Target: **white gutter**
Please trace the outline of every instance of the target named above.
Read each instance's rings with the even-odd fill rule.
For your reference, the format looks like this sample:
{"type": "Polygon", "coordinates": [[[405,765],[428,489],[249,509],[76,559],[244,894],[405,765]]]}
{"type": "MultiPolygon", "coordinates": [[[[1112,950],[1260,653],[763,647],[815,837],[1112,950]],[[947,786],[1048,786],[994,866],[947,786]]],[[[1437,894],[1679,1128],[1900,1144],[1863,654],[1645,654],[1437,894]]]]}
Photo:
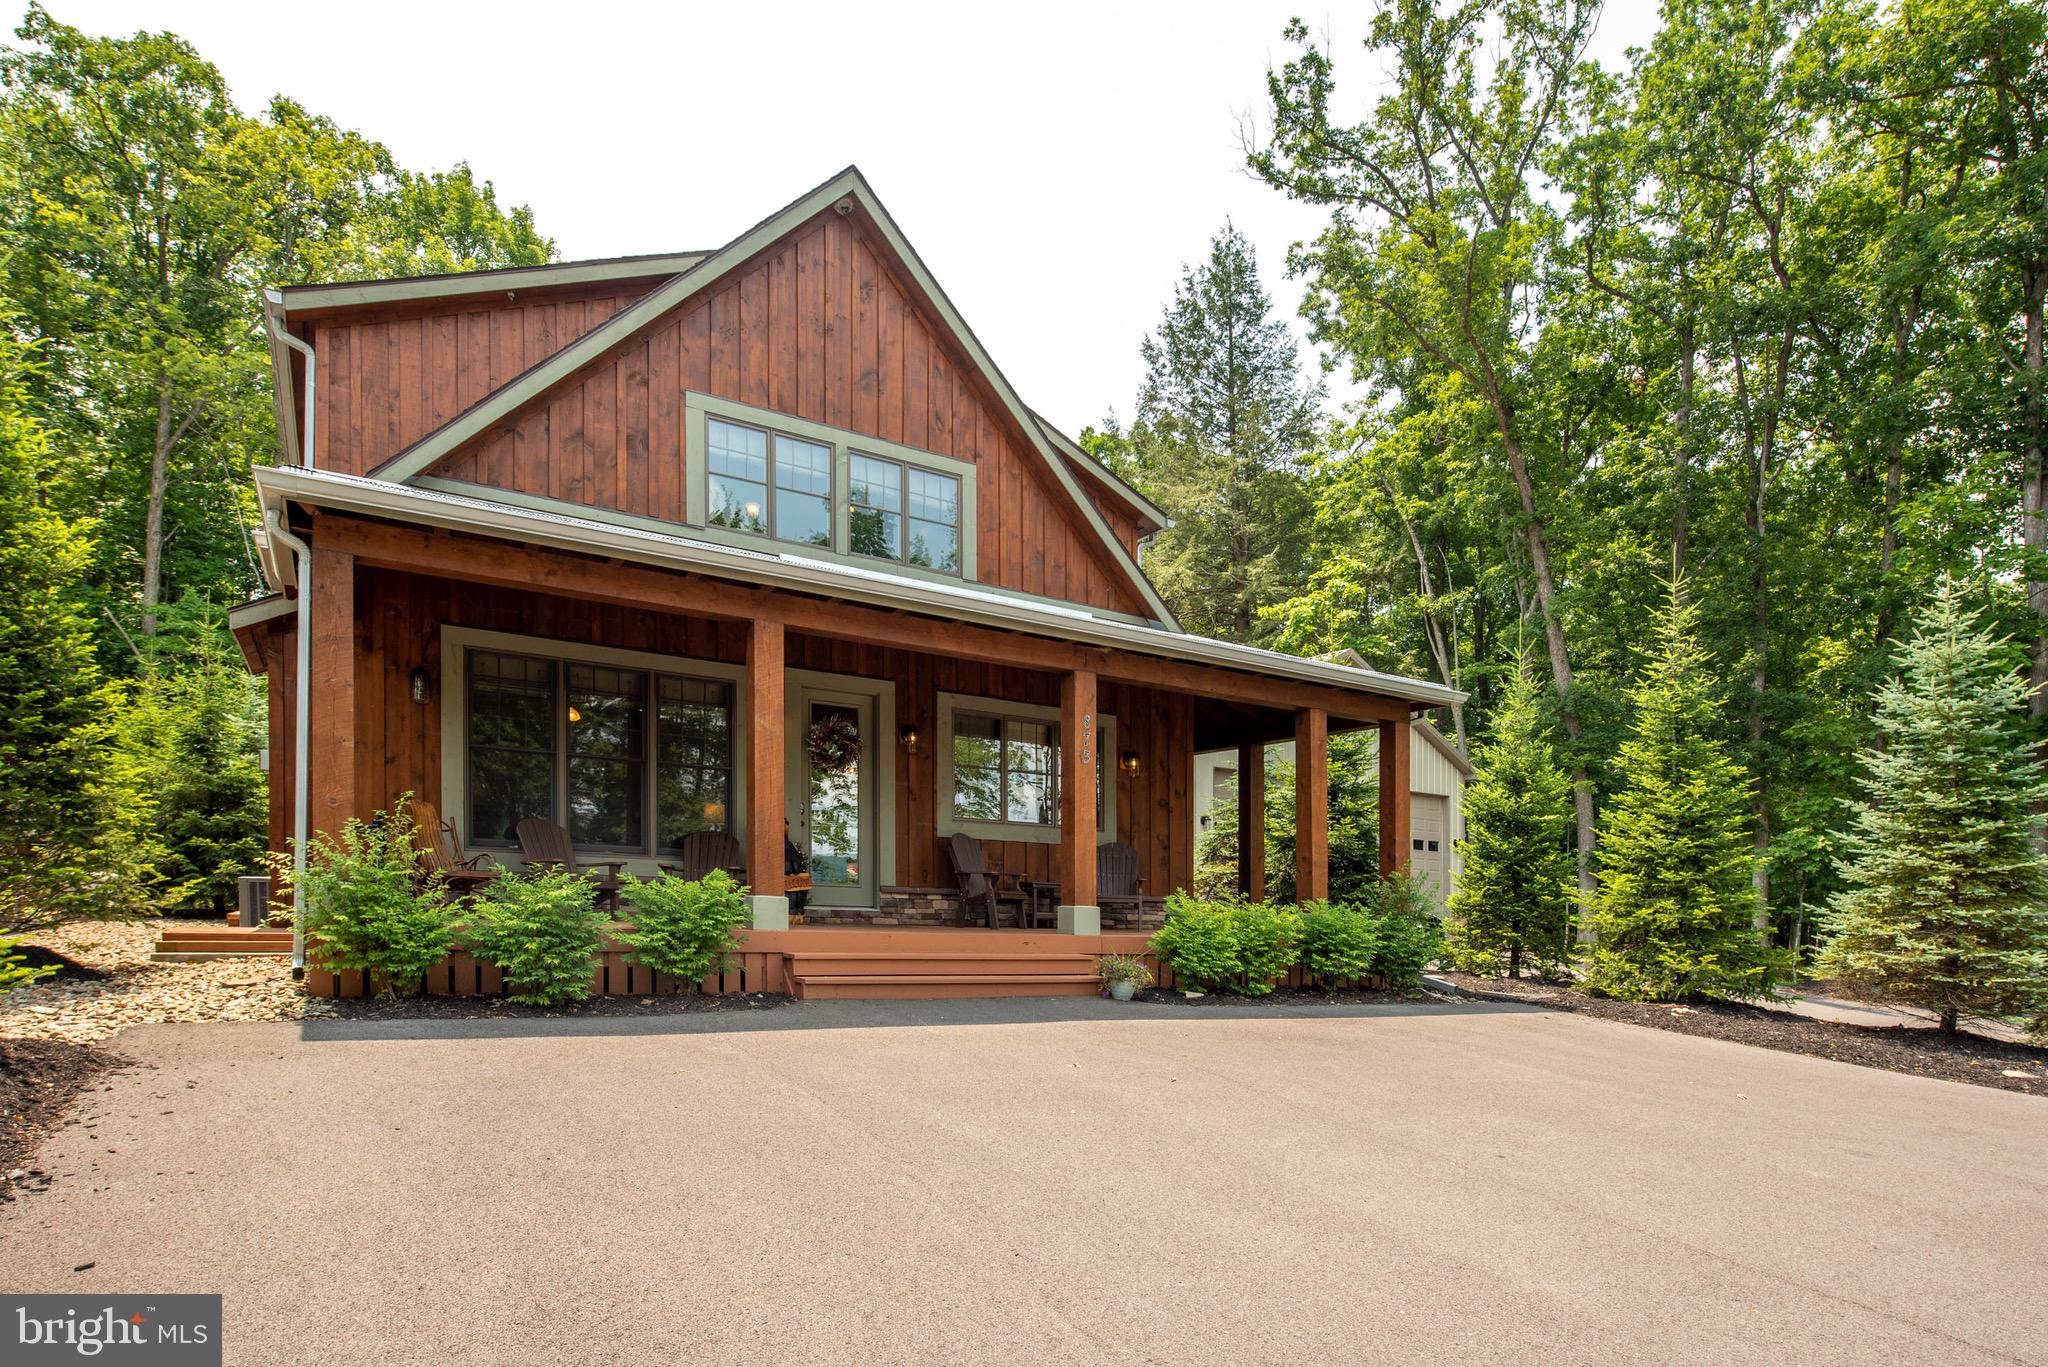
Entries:
{"type": "Polygon", "coordinates": [[[274,540],[294,552],[297,565],[296,669],[294,720],[294,826],[292,867],[293,939],[292,969],[294,978],[302,978],[306,966],[303,923],[305,906],[304,883],[309,825],[309,755],[311,676],[310,590],[313,582],[310,548],[288,529],[281,509],[265,510],[265,524],[274,540]]]}
{"type": "Polygon", "coordinates": [[[623,558],[813,595],[821,595],[1102,647],[1224,667],[1438,707],[1464,700],[1465,693],[1440,684],[1195,636],[1159,627],[1096,617],[1083,607],[1021,602],[967,585],[939,584],[762,548],[758,551],[729,547],[686,536],[626,527],[364,477],[286,468],[260,468],[255,472],[261,498],[281,510],[286,499],[606,558],[623,558]]]}

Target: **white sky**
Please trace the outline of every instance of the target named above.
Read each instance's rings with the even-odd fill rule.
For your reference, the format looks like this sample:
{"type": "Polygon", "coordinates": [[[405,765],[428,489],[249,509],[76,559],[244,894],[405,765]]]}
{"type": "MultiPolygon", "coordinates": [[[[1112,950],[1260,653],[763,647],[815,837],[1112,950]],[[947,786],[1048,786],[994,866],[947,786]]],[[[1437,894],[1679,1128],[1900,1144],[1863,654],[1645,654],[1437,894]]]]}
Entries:
{"type": "MultiPolygon", "coordinates": [[[[443,169],[463,159],[496,184],[502,203],[527,203],[566,259],[718,246],[849,163],[858,165],[1021,396],[1071,433],[1114,408],[1128,418],[1142,370],[1137,343],[1156,323],[1184,264],[1198,259],[1227,217],[1251,238],[1279,310],[1292,316],[1301,291],[1282,277],[1286,246],[1319,230],[1321,215],[1248,180],[1241,166],[1239,119],[1265,112],[1264,72],[1288,54],[1281,30],[1292,13],[1335,35],[1340,101],[1359,111],[1380,75],[1357,45],[1368,7],[1330,8],[1325,0],[1039,5],[837,3],[621,5],[352,0],[340,5],[270,0],[49,0],[56,18],[97,33],[174,30],[222,69],[244,109],[280,93],[384,143],[411,169],[443,169]]],[[[1612,66],[1655,30],[1655,0],[1610,0],[1593,55],[1612,66]]]]}

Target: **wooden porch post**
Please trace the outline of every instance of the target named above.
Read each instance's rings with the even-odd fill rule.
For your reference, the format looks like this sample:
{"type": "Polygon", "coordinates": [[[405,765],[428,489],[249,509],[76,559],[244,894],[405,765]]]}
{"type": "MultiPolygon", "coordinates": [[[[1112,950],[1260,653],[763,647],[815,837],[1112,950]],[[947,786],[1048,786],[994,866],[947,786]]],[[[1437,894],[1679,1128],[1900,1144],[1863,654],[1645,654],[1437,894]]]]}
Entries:
{"type": "Polygon", "coordinates": [[[1247,901],[1264,901],[1266,893],[1265,808],[1265,747],[1263,742],[1239,746],[1237,795],[1239,840],[1238,891],[1247,901]]]}
{"type": "Polygon", "coordinates": [[[1296,902],[1327,898],[1329,892],[1327,770],[1328,717],[1323,709],[1309,708],[1296,712],[1296,902]]]}
{"type": "Polygon", "coordinates": [[[1405,720],[1379,722],[1378,738],[1379,876],[1384,879],[1393,876],[1409,864],[1411,840],[1411,751],[1412,737],[1411,722],[1405,720]]]}
{"type": "Polygon", "coordinates": [[[309,768],[308,831],[338,833],[348,820],[359,815],[356,781],[355,650],[355,560],[349,552],[320,547],[316,540],[311,558],[311,641],[308,752],[309,768]]]}
{"type": "Polygon", "coordinates": [[[1097,821],[1096,778],[1098,762],[1096,728],[1097,678],[1092,670],[1071,670],[1063,676],[1061,686],[1061,839],[1058,869],[1061,900],[1057,908],[1057,930],[1067,934],[1095,935],[1100,933],[1100,912],[1097,900],[1097,821]]]}
{"type": "Polygon", "coordinates": [[[748,668],[748,809],[747,840],[751,925],[758,930],[787,930],[790,905],[784,891],[785,749],[785,642],[782,622],[753,619],[749,625],[748,668]]]}

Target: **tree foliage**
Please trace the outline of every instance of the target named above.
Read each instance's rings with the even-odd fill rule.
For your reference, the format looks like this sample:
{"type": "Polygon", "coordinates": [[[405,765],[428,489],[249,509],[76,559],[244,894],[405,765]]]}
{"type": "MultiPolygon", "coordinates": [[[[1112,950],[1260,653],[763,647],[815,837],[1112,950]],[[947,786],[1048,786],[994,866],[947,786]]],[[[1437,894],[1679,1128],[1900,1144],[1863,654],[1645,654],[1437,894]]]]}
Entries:
{"type": "Polygon", "coordinates": [[[1982,627],[1952,581],[1917,616],[1912,637],[1898,648],[1898,674],[1879,691],[1876,725],[1883,744],[1866,752],[1863,790],[1846,843],[1845,887],[1830,906],[1819,970],[1871,999],[1901,1002],[1933,1011],[1950,1032],[1964,1015],[2017,1015],[2048,1021],[2048,856],[2040,848],[2033,813],[2048,797],[2048,770],[2023,729],[2026,696],[2009,649],[1982,627]]]}
{"type": "Polygon", "coordinates": [[[1715,734],[1716,698],[1706,655],[1696,639],[1698,608],[1687,599],[1684,580],[1673,580],[1643,669],[1631,692],[1634,721],[1615,761],[1622,781],[1609,806],[1599,887],[1587,910],[1594,941],[1585,979],[1594,990],[1618,997],[1680,999],[1701,995],[1754,997],[1766,995],[1778,965],[1754,927],[1753,857],[1747,829],[1748,780],[1726,741],[1715,734]]]}

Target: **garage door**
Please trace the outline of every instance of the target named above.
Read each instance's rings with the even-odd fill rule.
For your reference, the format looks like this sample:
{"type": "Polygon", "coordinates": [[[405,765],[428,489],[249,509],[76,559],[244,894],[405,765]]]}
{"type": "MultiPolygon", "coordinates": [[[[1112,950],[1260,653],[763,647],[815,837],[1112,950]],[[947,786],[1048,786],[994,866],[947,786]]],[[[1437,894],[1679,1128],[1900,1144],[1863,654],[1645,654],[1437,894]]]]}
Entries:
{"type": "Polygon", "coordinates": [[[1449,799],[1442,795],[1413,794],[1411,801],[1412,843],[1411,860],[1412,870],[1428,879],[1438,911],[1443,910],[1447,895],[1450,852],[1449,799]]]}

